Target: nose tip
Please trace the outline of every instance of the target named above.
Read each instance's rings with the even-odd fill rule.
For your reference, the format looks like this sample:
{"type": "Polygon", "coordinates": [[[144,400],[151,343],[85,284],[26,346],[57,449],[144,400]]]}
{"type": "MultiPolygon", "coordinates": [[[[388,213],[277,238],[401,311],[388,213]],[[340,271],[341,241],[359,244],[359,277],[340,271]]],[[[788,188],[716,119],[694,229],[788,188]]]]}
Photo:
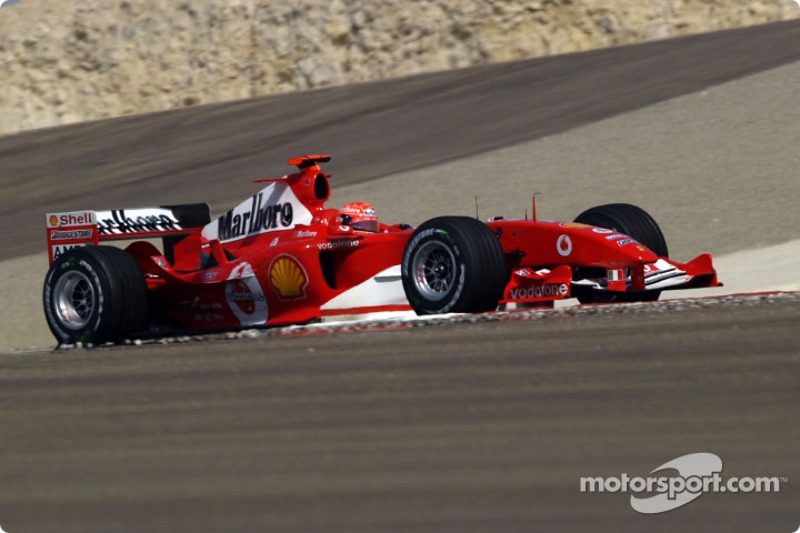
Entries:
{"type": "Polygon", "coordinates": [[[652,263],[658,261],[658,257],[656,253],[642,246],[642,250],[637,250],[638,254],[638,260],[642,262],[648,263],[652,263]]]}

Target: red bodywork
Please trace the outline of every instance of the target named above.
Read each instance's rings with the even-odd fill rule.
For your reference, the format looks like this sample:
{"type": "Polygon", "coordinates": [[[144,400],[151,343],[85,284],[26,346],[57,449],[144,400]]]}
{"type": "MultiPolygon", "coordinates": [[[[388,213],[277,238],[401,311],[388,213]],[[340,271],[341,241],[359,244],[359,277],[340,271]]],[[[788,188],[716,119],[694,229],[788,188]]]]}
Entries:
{"type": "MultiPolygon", "coordinates": [[[[219,218],[201,225],[186,224],[179,212],[181,207],[49,214],[47,220],[50,261],[68,248],[118,239],[165,239],[164,252],[148,241],[137,241],[127,247],[145,274],[151,300],[182,325],[203,329],[213,329],[305,323],[328,316],[411,309],[403,291],[400,266],[405,246],[414,230],[404,225],[382,225],[379,233],[358,232],[344,223],[339,210],[324,207],[330,193],[329,176],[319,167],[329,156],[311,155],[289,160],[300,172],[263,181],[269,185],[219,218]]],[[[497,235],[509,262],[508,285],[500,304],[544,302],[567,298],[577,290],[623,292],[719,285],[708,254],[684,265],[662,258],[629,237],[606,229],[576,223],[529,220],[495,220],[486,223],[497,235]],[[586,268],[603,275],[579,280],[574,272],[586,268]]]]}

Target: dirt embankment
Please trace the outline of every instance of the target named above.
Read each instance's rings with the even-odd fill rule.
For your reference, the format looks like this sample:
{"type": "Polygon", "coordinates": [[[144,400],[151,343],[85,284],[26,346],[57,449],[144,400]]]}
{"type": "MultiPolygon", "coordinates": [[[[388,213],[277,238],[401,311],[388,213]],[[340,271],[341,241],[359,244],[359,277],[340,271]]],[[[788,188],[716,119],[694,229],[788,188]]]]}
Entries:
{"type": "Polygon", "coordinates": [[[338,85],[577,51],[800,17],[800,10],[793,0],[647,0],[636,2],[618,0],[552,1],[471,0],[383,1],[304,0],[285,2],[261,0],[90,0],[52,3],[41,0],[29,0],[0,11],[0,60],[4,87],[0,94],[0,134],[56,125],[311,88],[338,85]]]}

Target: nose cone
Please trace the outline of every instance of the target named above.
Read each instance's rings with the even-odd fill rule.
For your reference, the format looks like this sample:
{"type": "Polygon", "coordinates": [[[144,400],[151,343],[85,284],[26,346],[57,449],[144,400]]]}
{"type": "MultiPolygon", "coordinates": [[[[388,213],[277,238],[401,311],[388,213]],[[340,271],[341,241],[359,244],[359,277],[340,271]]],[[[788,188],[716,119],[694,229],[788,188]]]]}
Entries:
{"type": "Polygon", "coordinates": [[[632,261],[646,263],[653,263],[657,261],[658,257],[655,253],[638,242],[634,242],[623,246],[621,251],[631,257],[632,261]]]}

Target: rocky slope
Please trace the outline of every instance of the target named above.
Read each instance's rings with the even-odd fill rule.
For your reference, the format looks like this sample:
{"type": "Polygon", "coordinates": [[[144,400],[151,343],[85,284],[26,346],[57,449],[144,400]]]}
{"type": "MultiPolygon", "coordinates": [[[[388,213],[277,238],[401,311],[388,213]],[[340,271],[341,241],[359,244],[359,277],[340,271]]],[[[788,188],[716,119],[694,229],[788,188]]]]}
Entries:
{"type": "Polygon", "coordinates": [[[800,17],[800,7],[792,0],[525,0],[290,0],[84,0],[80,2],[47,2],[43,0],[27,0],[0,12],[0,62],[2,66],[2,90],[0,94],[0,134],[55,125],[303,89],[337,85],[575,51],[800,17]]]}

